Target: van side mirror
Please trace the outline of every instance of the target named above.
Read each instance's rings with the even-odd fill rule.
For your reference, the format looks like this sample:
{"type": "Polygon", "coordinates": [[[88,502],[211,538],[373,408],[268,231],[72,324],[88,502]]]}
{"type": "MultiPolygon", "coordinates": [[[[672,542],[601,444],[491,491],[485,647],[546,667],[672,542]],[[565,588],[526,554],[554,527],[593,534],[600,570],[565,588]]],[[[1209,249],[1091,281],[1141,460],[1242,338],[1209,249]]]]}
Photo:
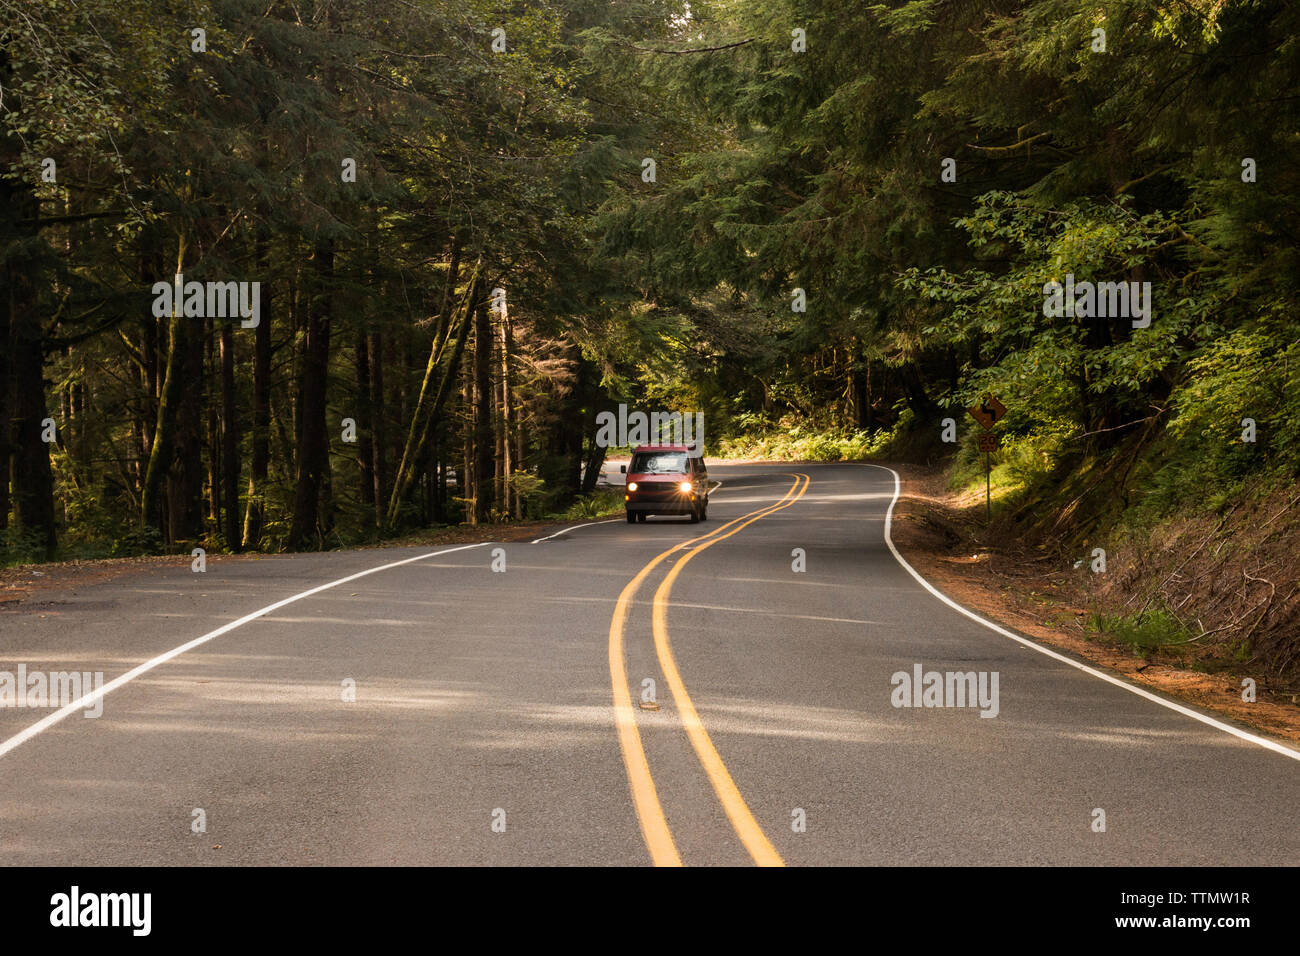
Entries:
{"type": "Polygon", "coordinates": [[[620,468],[620,473],[624,473],[624,475],[627,471],[627,466],[625,465],[621,465],[620,468]]]}

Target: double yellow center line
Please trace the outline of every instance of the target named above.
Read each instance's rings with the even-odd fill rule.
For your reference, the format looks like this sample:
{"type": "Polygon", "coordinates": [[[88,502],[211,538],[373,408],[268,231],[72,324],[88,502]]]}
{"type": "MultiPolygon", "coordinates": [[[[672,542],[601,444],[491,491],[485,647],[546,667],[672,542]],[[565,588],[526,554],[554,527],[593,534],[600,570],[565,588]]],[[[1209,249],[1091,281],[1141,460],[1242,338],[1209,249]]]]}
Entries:
{"type": "Polygon", "coordinates": [[[631,605],[642,582],[670,555],[684,548],[691,548],[665,577],[654,595],[652,618],[655,646],[661,667],[682,718],[684,728],[735,830],[756,864],[782,866],[782,860],[755,820],[706,731],[686,689],[672,653],[667,626],[667,610],[672,587],[683,566],[697,554],[764,517],[791,505],[805,493],[810,483],[809,475],[797,474],[793,485],[776,504],[745,514],[700,537],[675,545],[649,561],[619,594],[609,631],[609,661],[618,737],[638,818],[653,863],[658,866],[679,866],[683,865],[660,803],[641,740],[627,680],[624,647],[624,633],[631,605]]]}

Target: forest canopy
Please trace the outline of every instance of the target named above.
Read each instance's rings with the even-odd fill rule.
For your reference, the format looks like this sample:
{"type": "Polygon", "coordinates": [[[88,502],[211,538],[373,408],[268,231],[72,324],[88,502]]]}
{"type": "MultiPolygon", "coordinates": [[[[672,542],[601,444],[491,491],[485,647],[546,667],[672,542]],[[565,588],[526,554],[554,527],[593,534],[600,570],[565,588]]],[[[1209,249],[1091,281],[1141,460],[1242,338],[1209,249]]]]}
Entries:
{"type": "Polygon", "coordinates": [[[1173,510],[1252,481],[1293,482],[1300,470],[1300,328],[1296,223],[1300,220],[1300,15],[1291,3],[1239,0],[928,0],[867,4],[804,0],[488,2],[484,0],[0,0],[0,555],[5,561],[179,549],[193,543],[235,551],[338,547],[432,525],[552,515],[593,491],[606,449],[596,439],[596,416],[621,404],[706,414],[710,442],[812,434],[808,456],[942,454],[944,420],[963,420],[957,463],[979,454],[962,410],[988,391],[1009,399],[1003,451],[1028,487],[1049,488],[1069,472],[1141,478],[1143,507],[1173,510]]]}

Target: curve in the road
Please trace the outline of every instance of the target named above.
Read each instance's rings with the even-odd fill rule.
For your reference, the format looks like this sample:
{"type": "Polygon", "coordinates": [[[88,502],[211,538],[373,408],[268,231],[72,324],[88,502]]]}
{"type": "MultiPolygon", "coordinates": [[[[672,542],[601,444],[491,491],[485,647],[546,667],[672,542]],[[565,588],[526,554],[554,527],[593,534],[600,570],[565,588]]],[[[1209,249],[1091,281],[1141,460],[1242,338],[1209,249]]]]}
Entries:
{"type": "Polygon", "coordinates": [[[659,799],[637,726],[626,674],[624,634],[632,602],[641,585],[657,566],[670,555],[684,548],[724,535],[727,529],[747,520],[755,520],[786,505],[799,489],[801,479],[797,477],[790,489],[775,503],[740,516],[703,535],[677,544],[651,559],[623,589],[617,600],[609,631],[608,656],[618,738],[639,823],[653,862],[656,866],[681,866],[682,862],[659,799]]]}
{"type": "Polygon", "coordinates": [[[1087,674],[1236,737],[1300,762],[1300,751],[1233,726],[1167,699],[1052,650],[998,625],[968,609],[941,592],[928,581],[902,556],[892,539],[891,532],[893,512],[901,491],[901,480],[899,474],[891,468],[871,463],[863,463],[872,467],[888,471],[894,478],[894,493],[885,517],[884,540],[894,558],[924,589],[955,611],[1005,637],[1087,674]]]}
{"type": "Polygon", "coordinates": [[[715,536],[694,547],[675,563],[657,589],[653,600],[652,623],[656,652],[666,680],[677,704],[686,733],[737,835],[755,862],[761,866],[784,866],[783,860],[754,817],[706,730],[685,686],[672,651],[667,622],[667,614],[673,584],[683,568],[693,557],[722,540],[730,537],[754,522],[794,504],[804,495],[811,483],[809,475],[796,474],[796,487],[801,479],[802,487],[775,506],[758,513],[730,531],[715,536]]]}
{"type": "Polygon", "coordinates": [[[479,542],[412,557],[374,567],[315,587],[268,605],[146,661],[109,682],[50,713],[46,717],[0,743],[0,758],[74,713],[92,707],[106,695],[165,663],[193,649],[285,606],[327,590],[378,572],[434,557],[484,546],[491,542],[479,542]]]}

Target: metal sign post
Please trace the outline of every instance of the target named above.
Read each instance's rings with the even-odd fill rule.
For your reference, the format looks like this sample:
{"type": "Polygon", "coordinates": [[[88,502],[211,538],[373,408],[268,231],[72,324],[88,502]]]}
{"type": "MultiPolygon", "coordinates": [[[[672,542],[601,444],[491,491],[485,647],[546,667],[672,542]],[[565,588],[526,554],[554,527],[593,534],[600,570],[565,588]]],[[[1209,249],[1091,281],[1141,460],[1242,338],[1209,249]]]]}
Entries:
{"type": "Polygon", "coordinates": [[[998,447],[999,442],[998,437],[989,431],[1006,414],[1006,409],[996,396],[986,392],[981,403],[967,410],[985,430],[985,433],[978,436],[978,449],[985,453],[986,475],[986,524],[991,523],[991,455],[998,447]]]}

